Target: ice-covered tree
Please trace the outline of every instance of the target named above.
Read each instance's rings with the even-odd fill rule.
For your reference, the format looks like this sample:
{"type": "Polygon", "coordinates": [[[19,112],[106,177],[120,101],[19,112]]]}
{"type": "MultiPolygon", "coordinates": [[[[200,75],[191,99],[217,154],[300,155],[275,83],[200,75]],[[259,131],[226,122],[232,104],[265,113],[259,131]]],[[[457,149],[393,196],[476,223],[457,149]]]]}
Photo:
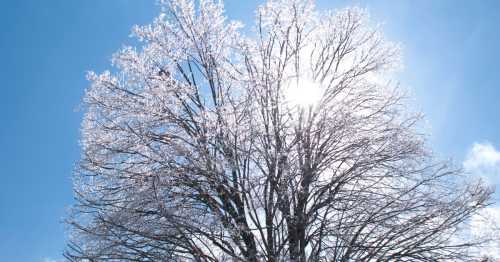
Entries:
{"type": "Polygon", "coordinates": [[[353,8],[324,12],[315,11],[313,2],[305,0],[269,0],[256,11],[256,25],[249,30],[242,31],[242,25],[225,17],[222,3],[210,0],[160,0],[162,12],[151,25],[133,28],[133,32],[142,44],[140,48],[125,47],[112,58],[116,70],[100,74],[88,73],[91,83],[84,100],[86,112],[82,126],[82,158],[74,177],[76,203],[68,220],[72,232],[66,258],[76,261],[438,261],[473,260],[472,248],[481,243],[468,237],[465,229],[468,219],[488,204],[491,190],[478,183],[463,179],[460,170],[432,156],[419,123],[421,116],[408,108],[405,93],[390,77],[392,70],[399,68],[399,50],[396,44],[384,40],[378,26],[371,24],[364,9],[353,8]]]}

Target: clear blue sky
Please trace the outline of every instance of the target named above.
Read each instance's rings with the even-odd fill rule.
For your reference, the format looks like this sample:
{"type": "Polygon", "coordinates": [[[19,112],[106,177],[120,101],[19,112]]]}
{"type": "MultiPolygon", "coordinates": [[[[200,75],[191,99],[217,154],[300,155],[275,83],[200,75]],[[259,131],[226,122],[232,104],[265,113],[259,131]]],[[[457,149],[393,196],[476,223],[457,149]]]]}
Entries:
{"type": "MultiPolygon", "coordinates": [[[[71,172],[79,156],[78,142],[81,112],[76,111],[86,87],[85,72],[89,70],[102,71],[108,67],[112,53],[124,44],[133,42],[128,36],[132,25],[149,23],[158,11],[153,0],[17,0],[0,2],[0,73],[1,79],[0,108],[1,112],[0,139],[0,175],[1,179],[0,202],[0,261],[41,261],[60,258],[65,245],[64,226],[61,222],[72,199],[71,172]]],[[[318,8],[335,8],[355,4],[369,8],[374,20],[385,23],[384,30],[389,38],[402,43],[404,47],[405,70],[399,76],[403,85],[411,88],[416,97],[419,108],[425,112],[433,133],[431,140],[436,151],[444,157],[454,157],[460,164],[474,142],[488,142],[498,149],[500,145],[500,71],[498,66],[500,59],[500,1],[428,1],[347,1],[319,0],[318,8]]],[[[229,17],[250,21],[257,1],[226,0],[229,17]]]]}

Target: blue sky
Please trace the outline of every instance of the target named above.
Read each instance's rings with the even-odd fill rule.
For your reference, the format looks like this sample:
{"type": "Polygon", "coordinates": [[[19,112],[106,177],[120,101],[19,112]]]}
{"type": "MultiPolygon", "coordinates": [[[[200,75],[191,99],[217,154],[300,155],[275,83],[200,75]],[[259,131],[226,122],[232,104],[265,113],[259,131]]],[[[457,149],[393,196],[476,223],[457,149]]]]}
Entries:
{"type": "MultiPolygon", "coordinates": [[[[82,113],[77,110],[87,84],[84,73],[88,70],[101,71],[109,67],[111,54],[125,44],[134,42],[128,37],[132,25],[149,23],[158,11],[153,0],[46,0],[1,1],[0,32],[0,74],[2,82],[0,97],[1,122],[0,129],[0,173],[2,185],[0,192],[0,260],[13,262],[22,261],[47,261],[60,258],[65,245],[64,226],[61,222],[72,199],[71,172],[79,156],[78,138],[82,113]]],[[[500,109],[500,82],[498,66],[500,59],[500,18],[497,14],[500,4],[495,1],[454,1],[450,0],[388,1],[318,0],[318,8],[338,8],[350,5],[357,5],[368,8],[374,21],[384,23],[384,31],[388,38],[403,44],[405,69],[398,76],[403,86],[408,87],[415,95],[417,108],[426,114],[432,133],[429,141],[440,157],[453,157],[458,164],[465,160],[473,161],[468,167],[479,168],[490,175],[500,170],[500,109]]],[[[258,1],[226,0],[228,16],[250,22],[258,1]]]]}

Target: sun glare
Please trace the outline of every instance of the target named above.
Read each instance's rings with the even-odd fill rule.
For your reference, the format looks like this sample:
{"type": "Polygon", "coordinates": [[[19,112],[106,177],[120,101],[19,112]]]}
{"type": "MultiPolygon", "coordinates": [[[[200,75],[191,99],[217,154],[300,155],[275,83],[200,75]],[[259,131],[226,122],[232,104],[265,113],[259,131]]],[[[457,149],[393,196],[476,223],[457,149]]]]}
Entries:
{"type": "Polygon", "coordinates": [[[294,106],[307,107],[312,106],[319,102],[322,96],[322,90],[319,84],[312,81],[312,80],[301,78],[298,79],[294,79],[287,87],[285,91],[285,98],[287,102],[294,106]]]}

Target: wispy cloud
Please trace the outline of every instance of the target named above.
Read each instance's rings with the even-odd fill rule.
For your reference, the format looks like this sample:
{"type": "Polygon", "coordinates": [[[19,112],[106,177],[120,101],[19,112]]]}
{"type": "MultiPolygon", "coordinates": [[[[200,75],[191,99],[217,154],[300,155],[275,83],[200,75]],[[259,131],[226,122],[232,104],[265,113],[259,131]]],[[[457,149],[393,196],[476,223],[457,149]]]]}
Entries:
{"type": "Polygon", "coordinates": [[[48,257],[46,257],[41,261],[46,262],[61,262],[62,260],[52,258],[48,257]]]}

